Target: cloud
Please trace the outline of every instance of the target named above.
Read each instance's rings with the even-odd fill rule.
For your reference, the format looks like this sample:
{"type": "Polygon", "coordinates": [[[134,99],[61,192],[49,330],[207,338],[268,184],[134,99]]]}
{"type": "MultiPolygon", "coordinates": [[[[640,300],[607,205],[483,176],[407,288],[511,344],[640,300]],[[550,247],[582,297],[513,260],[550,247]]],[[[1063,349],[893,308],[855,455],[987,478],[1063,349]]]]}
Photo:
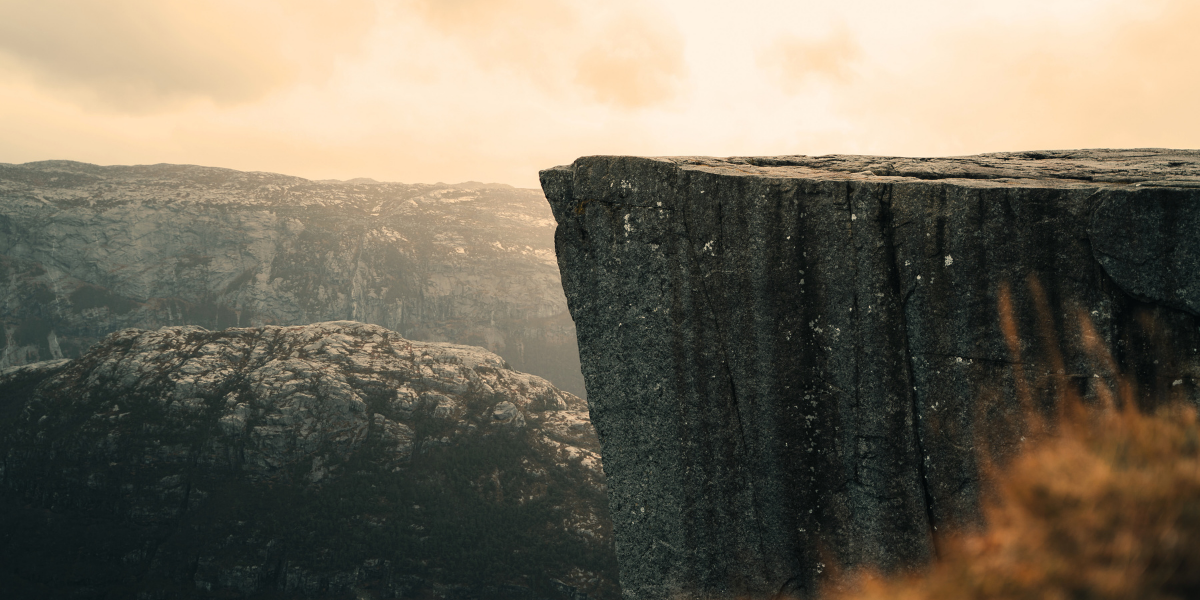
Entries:
{"type": "Polygon", "coordinates": [[[684,72],[681,40],[670,32],[656,31],[651,24],[630,15],[623,20],[611,22],[606,29],[577,60],[576,82],[591,91],[595,98],[603,102],[631,108],[654,105],[670,99],[674,96],[684,72]]]}
{"type": "Polygon", "coordinates": [[[806,39],[790,34],[782,35],[758,54],[759,65],[772,73],[781,87],[788,93],[799,93],[811,79],[822,77],[839,82],[847,82],[851,77],[853,63],[861,57],[861,49],[845,27],[840,27],[830,35],[817,39],[806,39]]]}
{"type": "Polygon", "coordinates": [[[1200,7],[1195,0],[1011,0],[1005,3],[857,0],[837,4],[763,0],[753,11],[681,0],[343,0],[80,0],[0,1],[0,163],[63,158],[110,164],[178,162],[344,179],[361,176],[393,181],[490,180],[536,187],[538,170],[585,154],[714,155],[854,153],[924,155],[1097,146],[1195,146],[1200,138],[1200,79],[1192,75],[1200,61],[1200,7]]]}
{"type": "MultiPolygon", "coordinates": [[[[567,37],[570,32],[577,32],[585,25],[584,14],[564,0],[408,0],[400,3],[401,8],[414,17],[421,19],[443,34],[451,37],[479,63],[489,67],[509,66],[530,74],[560,56],[561,50],[551,43],[567,37]]],[[[544,76],[553,77],[552,73],[543,73],[544,76]]]]}
{"type": "Polygon", "coordinates": [[[659,105],[675,98],[687,74],[683,53],[684,42],[672,20],[647,3],[620,0],[604,3],[582,3],[565,0],[410,0],[405,7],[451,39],[477,64],[487,69],[504,71],[534,84],[544,92],[626,108],[640,108],[659,105]]]}
{"type": "Polygon", "coordinates": [[[844,82],[839,92],[842,107],[864,139],[875,138],[870,150],[920,145],[920,152],[929,154],[1052,148],[1154,146],[1196,147],[1200,136],[1200,77],[1195,76],[1200,60],[1200,4],[1190,0],[1161,0],[1111,10],[1086,20],[1045,23],[981,23],[936,38],[924,60],[909,59],[901,68],[874,68],[844,82]]]}
{"type": "Polygon", "coordinates": [[[44,0],[31,2],[0,0],[0,52],[15,69],[43,84],[67,91],[83,102],[122,112],[135,113],[163,110],[189,100],[206,99],[223,106],[253,101],[276,89],[305,79],[326,76],[339,55],[354,50],[369,26],[373,10],[368,0],[311,0],[239,2],[235,0],[192,1],[188,0],[44,0]]]}
{"type": "Polygon", "coordinates": [[[495,34],[505,38],[507,44],[537,38],[546,31],[531,30],[531,28],[572,27],[577,26],[580,15],[572,3],[561,0],[409,0],[408,7],[443,30],[461,32],[495,34]]]}

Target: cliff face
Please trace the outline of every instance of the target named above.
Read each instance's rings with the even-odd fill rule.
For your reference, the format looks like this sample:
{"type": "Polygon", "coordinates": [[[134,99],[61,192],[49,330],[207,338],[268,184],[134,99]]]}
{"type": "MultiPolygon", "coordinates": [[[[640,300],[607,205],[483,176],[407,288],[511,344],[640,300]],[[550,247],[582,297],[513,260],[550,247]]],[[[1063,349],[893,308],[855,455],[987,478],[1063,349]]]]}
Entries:
{"type": "Polygon", "coordinates": [[[568,391],[583,395],[574,335],[552,255],[552,216],[538,191],[477,184],[406,185],[365,181],[323,182],[279,175],[180,165],[101,167],[62,160],[0,167],[0,323],[4,328],[0,368],[44,360],[76,357],[107,334],[128,327],[151,329],[169,325],[198,325],[208,329],[268,325],[295,325],[342,319],[376,323],[412,339],[479,345],[500,354],[516,369],[547,377],[568,391]]]}
{"type": "Polygon", "coordinates": [[[0,371],[0,586],[6,598],[365,597],[616,598],[616,567],[595,438],[584,401],[535,376],[509,370],[500,357],[476,347],[409,341],[382,327],[353,322],[330,322],[298,327],[236,328],[214,333],[194,326],[113,333],[81,358],[38,363],[0,371]]]}
{"type": "Polygon", "coordinates": [[[1026,406],[1048,408],[1060,394],[1102,397],[1118,370],[1133,376],[1144,399],[1172,395],[1196,401],[1200,393],[1200,152],[1136,150],[997,154],[943,160],[844,156],[727,159],[587,157],[540,174],[557,222],[556,249],[570,311],[575,321],[593,419],[601,444],[626,598],[766,597],[781,591],[802,595],[812,591],[826,562],[897,569],[925,561],[936,552],[938,532],[976,519],[980,488],[978,457],[1002,461],[1020,446],[1026,406]],[[1116,362],[1108,363],[1095,340],[1112,350],[1116,362]]]}

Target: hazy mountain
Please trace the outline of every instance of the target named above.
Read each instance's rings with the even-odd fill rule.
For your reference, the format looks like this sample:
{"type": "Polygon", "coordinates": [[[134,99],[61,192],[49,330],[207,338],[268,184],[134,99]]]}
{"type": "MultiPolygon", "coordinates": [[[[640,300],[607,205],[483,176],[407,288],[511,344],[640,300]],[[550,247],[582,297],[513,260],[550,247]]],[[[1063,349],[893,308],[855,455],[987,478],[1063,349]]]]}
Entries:
{"type": "Polygon", "coordinates": [[[103,167],[64,160],[0,166],[0,320],[5,332],[0,367],[79,355],[106,334],[128,327],[151,329],[168,325],[198,325],[211,330],[237,326],[294,325],[341,319],[379,324],[412,339],[480,345],[501,355],[514,368],[543,376],[575,394],[584,394],[573,323],[568,315],[553,251],[554,220],[540,191],[477,183],[408,185],[367,180],[315,181],[281,175],[182,165],[103,167]]]}

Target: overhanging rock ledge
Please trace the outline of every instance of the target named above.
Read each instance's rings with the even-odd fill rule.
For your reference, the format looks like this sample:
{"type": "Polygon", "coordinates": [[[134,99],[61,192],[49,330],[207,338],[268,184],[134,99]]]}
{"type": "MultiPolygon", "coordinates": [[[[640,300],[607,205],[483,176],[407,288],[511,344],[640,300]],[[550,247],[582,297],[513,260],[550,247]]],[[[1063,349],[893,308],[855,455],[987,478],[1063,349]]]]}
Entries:
{"type": "Polygon", "coordinates": [[[1143,149],[1011,153],[936,159],[848,156],[745,158],[585,157],[541,173],[541,183],[557,219],[556,250],[571,314],[576,322],[592,418],[602,444],[624,594],[631,599],[761,597],[810,594],[830,558],[843,567],[873,565],[890,571],[918,564],[935,555],[939,533],[977,519],[980,488],[977,460],[981,454],[1001,460],[1020,446],[1023,398],[1046,407],[1067,390],[1091,397],[1115,375],[1084,342],[1089,323],[1111,350],[1121,371],[1134,376],[1145,399],[1175,394],[1196,402],[1200,380],[1200,151],[1143,149]],[[1017,337],[1005,338],[999,306],[1010,306],[1017,337]]]}

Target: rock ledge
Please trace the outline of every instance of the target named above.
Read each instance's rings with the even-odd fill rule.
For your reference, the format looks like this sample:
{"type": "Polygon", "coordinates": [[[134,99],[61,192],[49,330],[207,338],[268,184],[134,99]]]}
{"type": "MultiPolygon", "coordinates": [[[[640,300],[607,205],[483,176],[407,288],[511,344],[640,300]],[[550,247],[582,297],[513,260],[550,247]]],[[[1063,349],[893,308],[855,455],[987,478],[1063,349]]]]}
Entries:
{"type": "Polygon", "coordinates": [[[1063,392],[1096,398],[1117,374],[1098,354],[1096,338],[1112,351],[1119,371],[1135,379],[1144,403],[1171,396],[1197,401],[1200,379],[1200,151],[1142,149],[1032,152],[931,159],[849,156],[742,158],[652,158],[593,156],[540,173],[557,222],[556,249],[569,308],[577,326],[584,375],[608,479],[623,591],[628,599],[768,597],[782,591],[805,596],[816,588],[825,551],[844,567],[908,568],[933,556],[939,532],[975,520],[980,491],[977,457],[1002,461],[1020,448],[1023,403],[1049,408],[1063,392]]]}

